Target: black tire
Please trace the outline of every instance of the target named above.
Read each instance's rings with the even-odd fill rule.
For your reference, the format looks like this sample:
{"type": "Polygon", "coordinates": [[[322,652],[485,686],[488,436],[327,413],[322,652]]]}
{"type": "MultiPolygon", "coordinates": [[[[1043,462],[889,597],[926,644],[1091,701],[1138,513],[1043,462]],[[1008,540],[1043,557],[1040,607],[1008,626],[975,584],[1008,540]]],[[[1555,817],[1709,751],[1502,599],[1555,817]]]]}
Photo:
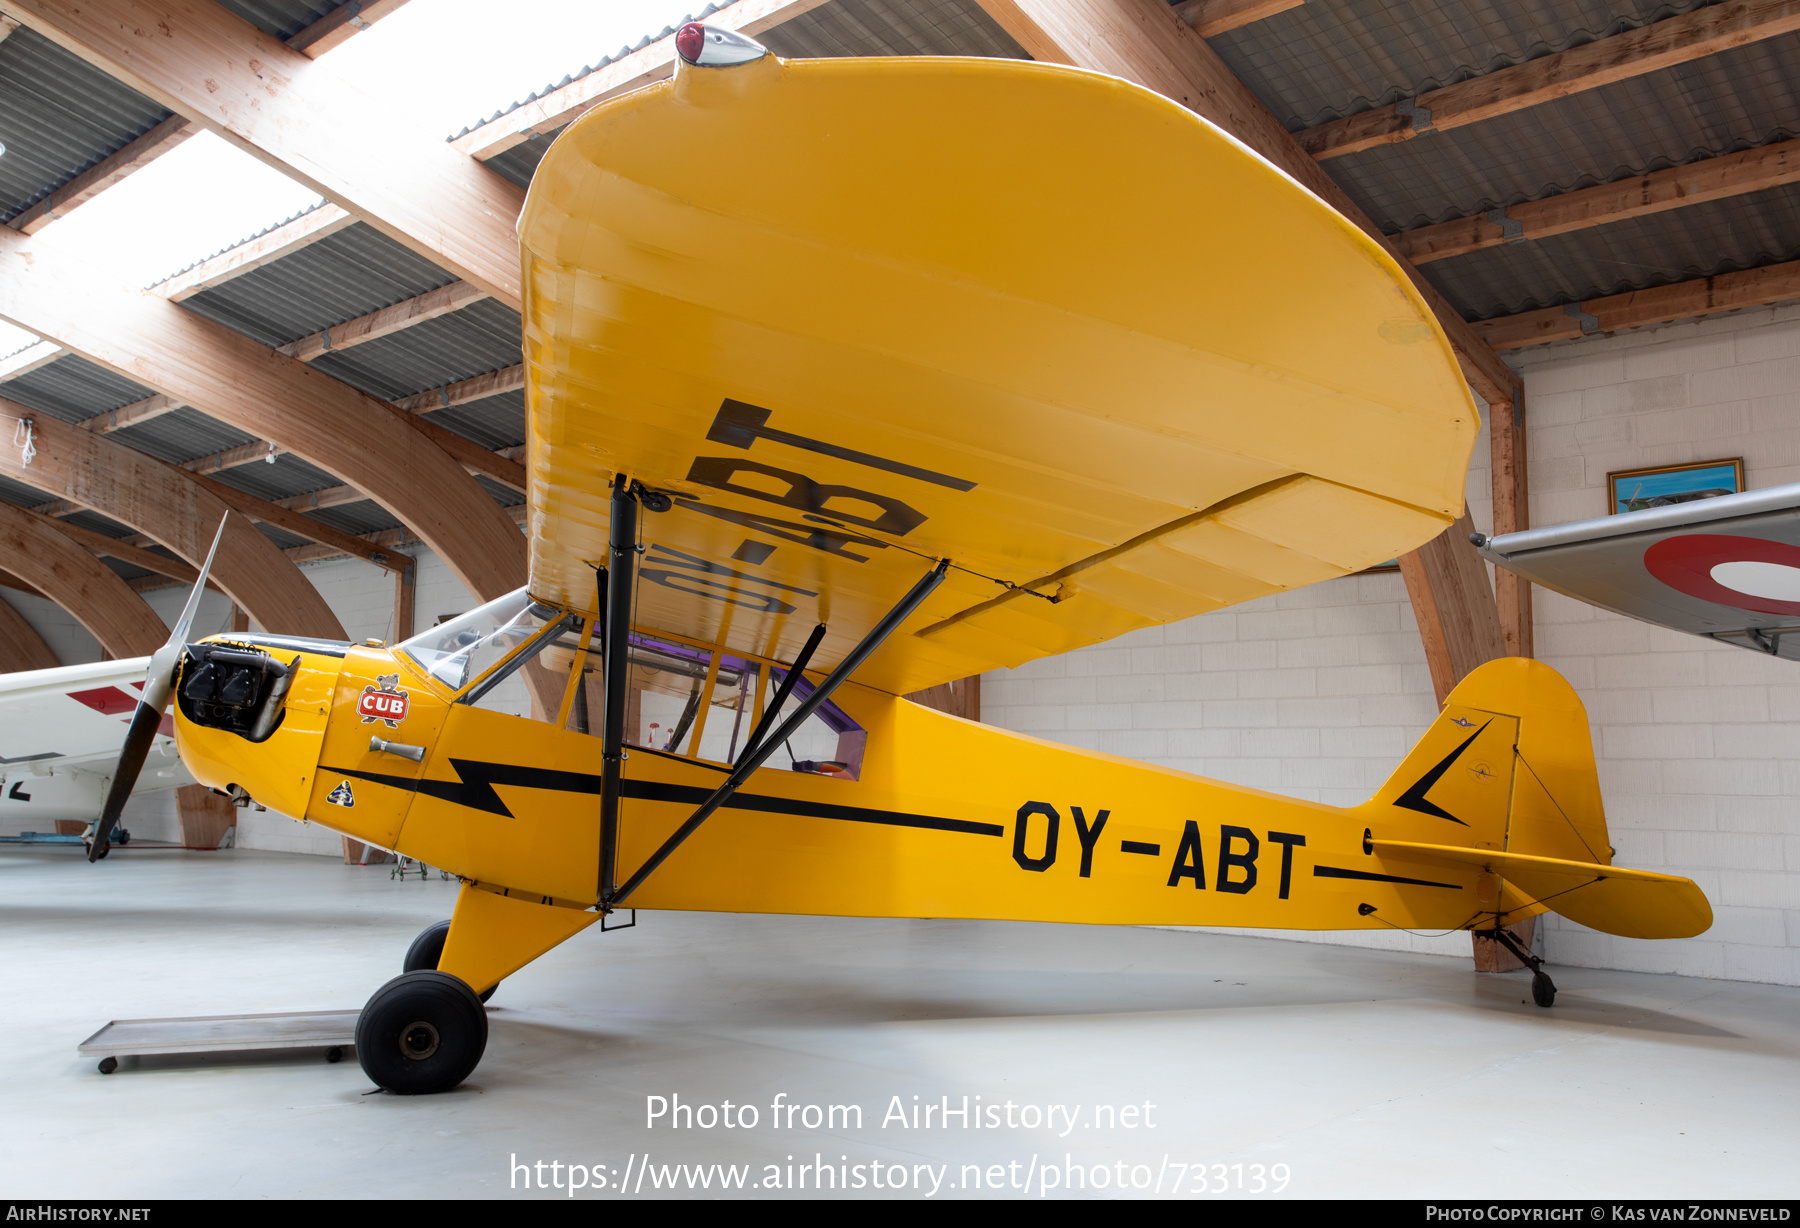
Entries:
{"type": "Polygon", "coordinates": [[[115,1072],[118,1067],[118,1061],[116,1056],[109,1055],[101,1060],[98,1064],[98,1069],[101,1074],[105,1075],[109,1075],[115,1072]]]}
{"type": "Polygon", "coordinates": [[[1535,972],[1533,977],[1532,988],[1533,999],[1540,1008],[1548,1008],[1553,1005],[1556,995],[1556,987],[1549,976],[1541,972],[1535,972]]]}
{"type": "Polygon", "coordinates": [[[429,926],[417,936],[407,950],[403,963],[403,972],[437,969],[452,922],[446,920],[429,926]]]}
{"type": "Polygon", "coordinates": [[[391,980],[373,995],[359,1016],[355,1037],[357,1055],[363,1072],[381,1088],[399,1094],[429,1094],[450,1090],[467,1078],[482,1058],[487,1038],[487,1017],[475,993],[459,978],[433,970],[416,970],[391,980]]]}
{"type": "MultiPolygon", "coordinates": [[[[451,921],[443,921],[429,927],[418,935],[410,946],[403,961],[403,971],[434,970],[438,967],[451,925],[451,921]]],[[[498,988],[497,984],[489,987],[478,995],[480,1001],[484,1004],[489,1001],[498,988]]]]}
{"type": "Polygon", "coordinates": [[[333,1064],[340,1062],[343,1056],[343,1051],[341,1046],[332,1046],[327,1049],[325,1053],[325,1059],[328,1063],[333,1064]]]}

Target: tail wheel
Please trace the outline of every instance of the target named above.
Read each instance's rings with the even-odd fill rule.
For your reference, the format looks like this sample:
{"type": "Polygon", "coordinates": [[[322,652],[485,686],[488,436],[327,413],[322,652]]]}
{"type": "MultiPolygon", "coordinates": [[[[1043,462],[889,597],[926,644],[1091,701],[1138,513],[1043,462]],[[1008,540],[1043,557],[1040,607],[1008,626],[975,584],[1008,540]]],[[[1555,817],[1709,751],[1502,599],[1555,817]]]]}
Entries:
{"type": "Polygon", "coordinates": [[[358,1019],[355,1042],[359,1063],[367,1076],[380,1087],[399,1094],[429,1094],[450,1090],[465,1080],[481,1060],[487,1039],[487,1017],[476,994],[460,979],[433,969],[408,972],[387,983],[371,997],[358,1019]]]}
{"type": "Polygon", "coordinates": [[[1541,972],[1534,972],[1532,984],[1532,993],[1535,1003],[1542,1008],[1548,1008],[1553,1005],[1556,995],[1556,987],[1549,976],[1541,972]]]}
{"type": "MultiPolygon", "coordinates": [[[[431,926],[420,933],[409,947],[403,962],[403,971],[408,973],[421,970],[434,970],[438,968],[451,925],[451,921],[442,921],[431,926]]],[[[478,995],[480,1002],[486,1003],[497,990],[498,984],[487,988],[478,995]]]]}

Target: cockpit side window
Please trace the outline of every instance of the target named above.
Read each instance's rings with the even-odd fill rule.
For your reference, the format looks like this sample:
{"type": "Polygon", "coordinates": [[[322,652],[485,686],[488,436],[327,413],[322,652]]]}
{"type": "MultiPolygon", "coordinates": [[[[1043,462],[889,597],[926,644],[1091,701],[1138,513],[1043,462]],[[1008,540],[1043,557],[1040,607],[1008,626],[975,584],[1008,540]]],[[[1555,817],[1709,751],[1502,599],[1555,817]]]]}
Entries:
{"type": "MultiPolygon", "coordinates": [[[[630,667],[625,718],[626,744],[718,764],[731,764],[741,756],[765,706],[772,701],[785,674],[777,665],[654,634],[634,631],[630,638],[630,667]]],[[[767,762],[767,766],[855,780],[860,770],[864,733],[849,716],[828,702],[767,762]]],[[[599,736],[604,697],[598,644],[587,655],[571,708],[569,728],[599,736]]],[[[544,666],[566,678],[575,654],[554,646],[539,657],[544,666]]],[[[790,713],[812,690],[812,684],[802,676],[784,708],[790,713]]]]}

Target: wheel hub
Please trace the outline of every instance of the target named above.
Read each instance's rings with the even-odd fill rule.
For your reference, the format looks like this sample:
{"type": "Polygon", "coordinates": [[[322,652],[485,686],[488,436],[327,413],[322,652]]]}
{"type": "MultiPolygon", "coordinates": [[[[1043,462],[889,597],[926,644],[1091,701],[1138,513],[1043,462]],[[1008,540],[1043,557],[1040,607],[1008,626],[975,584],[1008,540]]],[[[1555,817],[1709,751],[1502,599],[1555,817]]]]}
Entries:
{"type": "Polygon", "coordinates": [[[415,1021],[400,1031],[399,1048],[402,1055],[409,1060],[418,1061],[431,1057],[439,1049],[440,1037],[437,1028],[429,1022],[415,1021]]]}

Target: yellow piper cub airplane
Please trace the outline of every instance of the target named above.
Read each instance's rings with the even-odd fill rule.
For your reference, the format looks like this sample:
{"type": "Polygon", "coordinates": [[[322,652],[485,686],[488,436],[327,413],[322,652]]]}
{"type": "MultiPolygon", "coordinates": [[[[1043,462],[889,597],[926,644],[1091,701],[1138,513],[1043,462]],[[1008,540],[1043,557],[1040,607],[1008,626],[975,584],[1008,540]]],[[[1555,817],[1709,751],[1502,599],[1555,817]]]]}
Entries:
{"type": "Polygon", "coordinates": [[[482,998],[522,965],[620,908],[1299,928],[1500,928],[1550,908],[1612,934],[1690,936],[1711,924],[1707,901],[1687,879],[1613,868],[1583,707],[1554,671],[1529,660],[1496,661],[1470,675],[1390,782],[1361,807],[1315,805],[960,720],[900,698],[920,689],[1369,567],[1436,536],[1458,516],[1478,416],[1444,335],[1403,271],[1363,233],[1255,154],[1176,104],[1121,80],[1053,65],[968,59],[778,60],[744,37],[695,24],[680,30],[675,78],[599,105],[560,136],[538,169],[522,219],[531,496],[529,587],[389,649],[236,634],[187,645],[185,617],[153,666],[133,738],[154,727],[172,693],[181,757],[200,782],[450,870],[464,881],[452,921],[427,931],[360,1016],[356,1050],[369,1077],[394,1092],[437,1092],[467,1077],[486,1045],[482,998]]]}

